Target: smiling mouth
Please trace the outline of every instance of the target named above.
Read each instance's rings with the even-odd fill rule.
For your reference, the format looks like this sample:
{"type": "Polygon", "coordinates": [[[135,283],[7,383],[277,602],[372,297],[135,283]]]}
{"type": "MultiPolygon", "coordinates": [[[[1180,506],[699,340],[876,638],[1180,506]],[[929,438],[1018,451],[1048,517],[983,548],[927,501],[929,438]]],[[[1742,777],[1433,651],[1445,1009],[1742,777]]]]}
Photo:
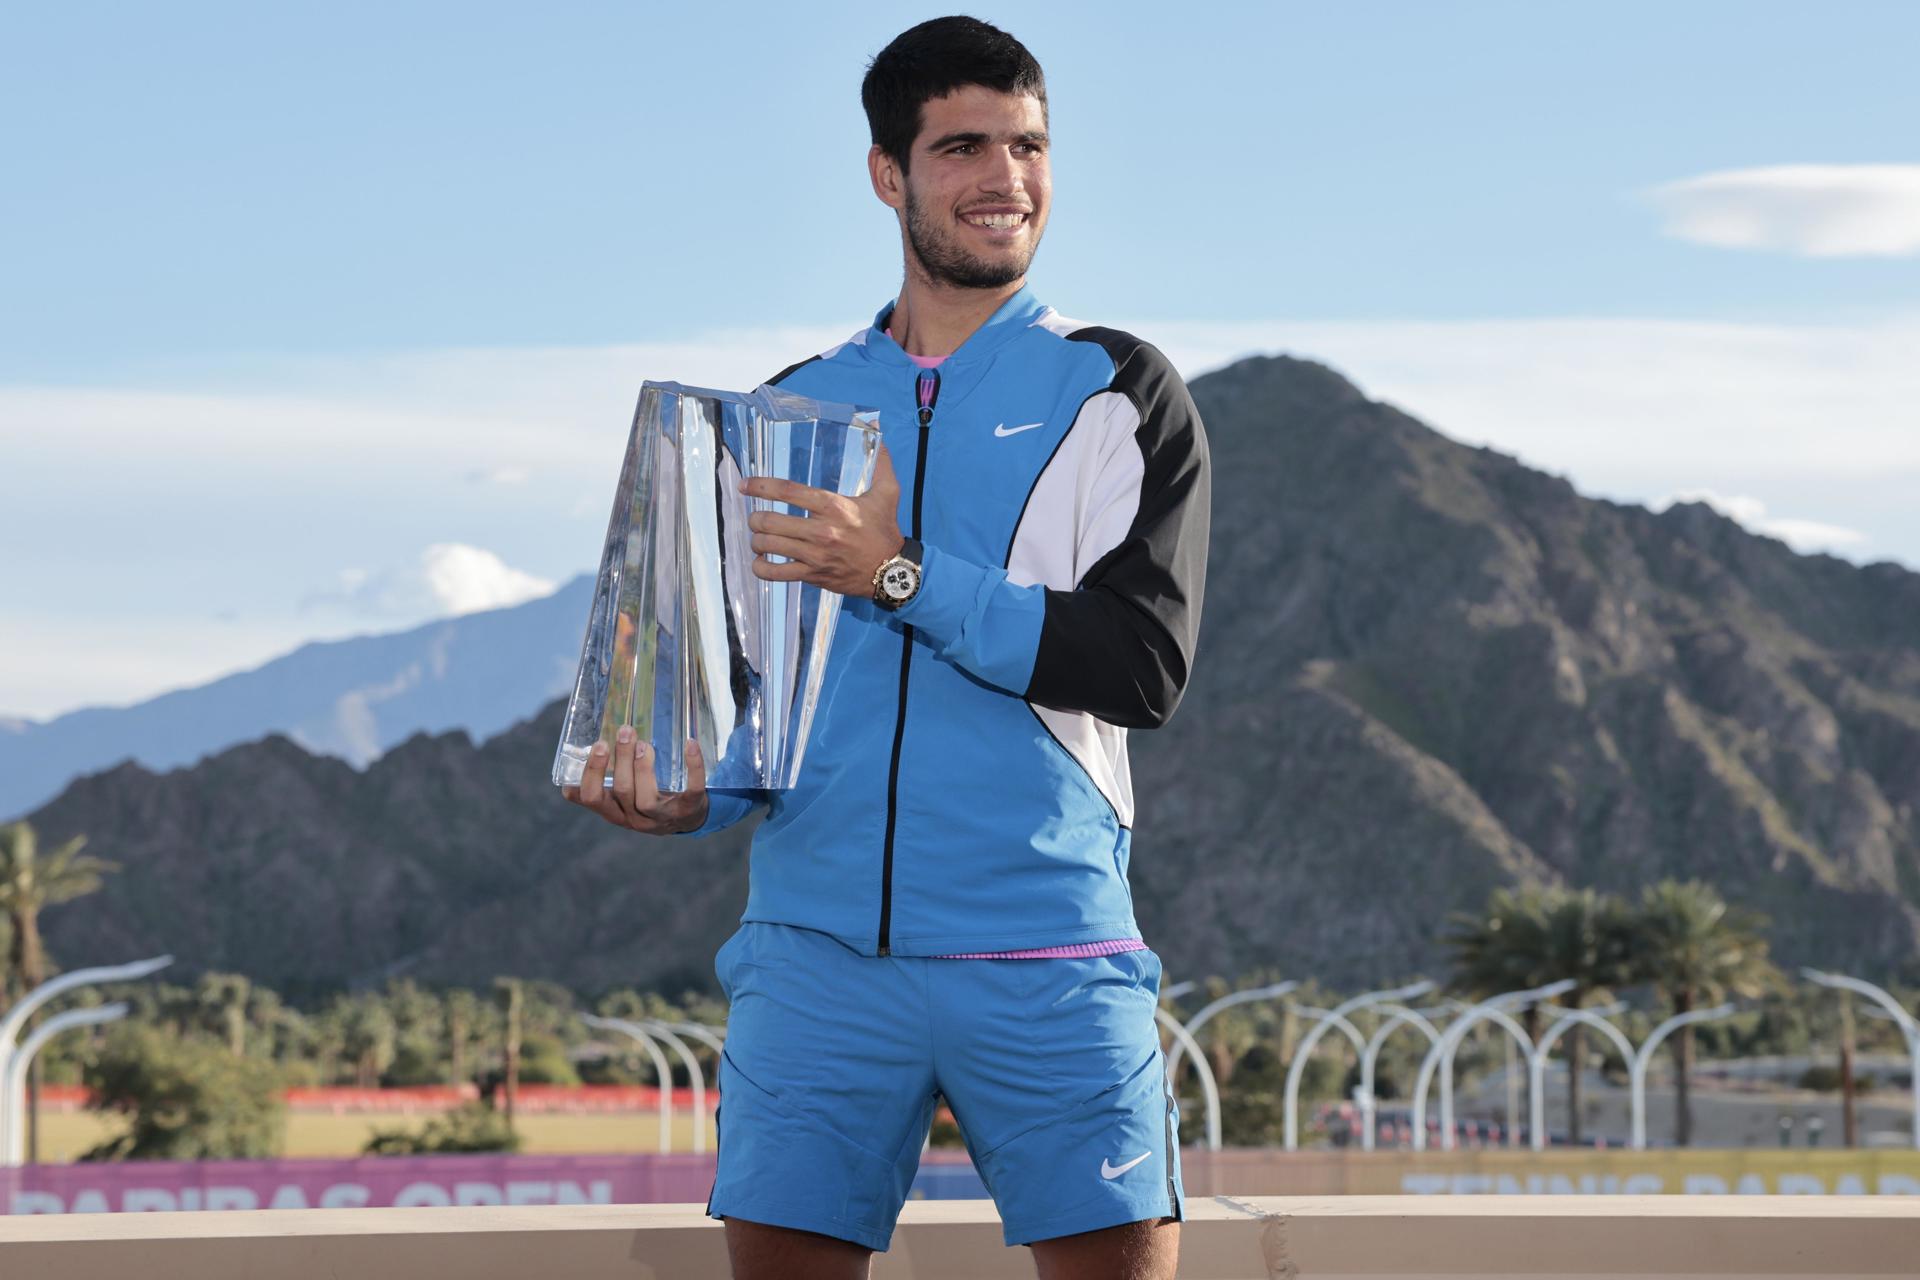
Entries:
{"type": "Polygon", "coordinates": [[[973,226],[996,230],[1008,230],[1020,228],[1026,224],[1029,214],[1025,212],[1011,213],[996,213],[962,214],[962,220],[973,226]]]}

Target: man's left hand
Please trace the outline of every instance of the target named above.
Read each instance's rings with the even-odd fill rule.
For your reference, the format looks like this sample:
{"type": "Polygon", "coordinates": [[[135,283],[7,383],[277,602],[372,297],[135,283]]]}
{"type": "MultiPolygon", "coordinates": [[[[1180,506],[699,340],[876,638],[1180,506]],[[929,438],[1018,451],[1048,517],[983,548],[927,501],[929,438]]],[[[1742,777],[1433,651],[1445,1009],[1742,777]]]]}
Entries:
{"type": "Polygon", "coordinates": [[[757,554],[752,566],[755,575],[767,581],[805,581],[850,597],[872,597],[874,572],[901,549],[904,539],[896,520],[900,489],[884,444],[880,445],[873,482],[866,492],[855,498],[791,481],[759,477],[744,481],[740,490],[755,497],[789,504],[809,513],[803,517],[759,510],[749,515],[753,549],[757,554]],[[773,563],[768,555],[789,556],[787,563],[773,563]]]}

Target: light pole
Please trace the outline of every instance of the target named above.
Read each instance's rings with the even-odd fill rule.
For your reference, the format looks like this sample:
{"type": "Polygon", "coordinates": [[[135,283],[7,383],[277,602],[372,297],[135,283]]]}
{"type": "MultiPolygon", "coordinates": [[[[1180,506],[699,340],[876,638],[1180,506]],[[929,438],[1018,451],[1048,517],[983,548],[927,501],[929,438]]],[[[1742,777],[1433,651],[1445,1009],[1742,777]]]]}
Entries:
{"type": "MultiPolygon", "coordinates": [[[[35,1056],[47,1042],[62,1032],[79,1027],[108,1023],[126,1016],[130,1007],[124,1003],[71,1010],[51,1017],[31,1034],[7,1063],[5,1086],[10,1093],[24,1089],[27,1073],[35,1056]]],[[[3,1164],[9,1167],[17,1167],[25,1163],[25,1134],[16,1130],[9,1135],[3,1164]]]]}
{"type": "MultiPolygon", "coordinates": [[[[1221,1011],[1238,1004],[1283,996],[1298,987],[1298,981],[1287,981],[1267,986],[1243,990],[1218,998],[1199,1010],[1184,1025],[1190,1037],[1197,1041],[1197,1033],[1204,1024],[1221,1011]]],[[[1177,1041],[1168,1062],[1168,1072],[1170,1079],[1177,1073],[1181,1060],[1186,1052],[1186,1042],[1177,1041]]]]}
{"type": "MultiPolygon", "coordinates": [[[[1194,1056],[1196,1073],[1202,1087],[1205,1109],[1206,1143],[1209,1151],[1216,1152],[1221,1149],[1222,1143],[1220,1104],[1218,1089],[1211,1067],[1185,1027],[1164,1008],[1155,1008],[1156,1020],[1167,1029],[1177,1043],[1185,1045],[1194,1056]]],[[[1170,1066],[1165,1074],[1170,1088],[1172,1081],[1170,1066]]]]}
{"type": "Polygon", "coordinates": [[[1353,997],[1329,1010],[1301,1009],[1319,1015],[1315,1024],[1302,1038],[1289,1067],[1284,1096],[1284,1145],[1287,1150],[1298,1150],[1298,1095],[1306,1061],[1321,1038],[1331,1029],[1339,1029],[1351,1042],[1358,1056],[1365,1057],[1366,1043],[1346,1014],[1375,1005],[1417,997],[1433,990],[1436,985],[1430,980],[1409,985],[1366,993],[1353,997]]]}
{"type": "MultiPolygon", "coordinates": [[[[1386,1040],[1396,1028],[1402,1025],[1414,1025],[1428,1037],[1430,1044],[1438,1042],[1441,1034],[1424,1012],[1397,1005],[1376,1005],[1378,1011],[1389,1015],[1366,1042],[1361,1061],[1360,1103],[1362,1114],[1362,1150],[1373,1151],[1377,1147],[1376,1123],[1377,1101],[1374,1088],[1377,1057],[1386,1040]]],[[[1436,1008],[1426,1012],[1441,1012],[1436,1008]]]]}
{"type": "Polygon", "coordinates": [[[724,1053],[725,1026],[717,1027],[695,1023],[663,1023],[669,1030],[703,1043],[717,1055],[724,1053]]]}
{"type": "MultiPolygon", "coordinates": [[[[642,1024],[645,1029],[665,1040],[680,1056],[689,1073],[694,1118],[693,1135],[693,1153],[704,1154],[706,1150],[706,1091],[702,1071],[697,1059],[687,1044],[668,1024],[655,1020],[650,1020],[642,1024]]],[[[670,1078],[665,1087],[671,1088],[670,1078]]]]}
{"type": "Polygon", "coordinates": [[[582,1013],[581,1018],[588,1025],[597,1029],[616,1031],[628,1035],[645,1049],[653,1061],[659,1086],[658,1120],[659,1126],[659,1151],[663,1154],[671,1153],[672,1093],[671,1068],[657,1041],[641,1025],[627,1020],[582,1013]]]}
{"type": "Polygon", "coordinates": [[[1421,1065],[1413,1092],[1413,1142],[1415,1150],[1426,1150],[1426,1099],[1436,1070],[1442,1073],[1440,1126],[1442,1150],[1453,1150],[1453,1105],[1452,1064],[1454,1056],[1468,1031],[1480,1022],[1491,1021],[1503,1028],[1527,1054],[1533,1053],[1533,1045],[1523,1029],[1506,1012],[1506,1008],[1550,998],[1578,985],[1571,978],[1539,987],[1496,995],[1467,1008],[1430,1048],[1421,1065]]]}
{"type": "Polygon", "coordinates": [[[1642,1045],[1630,1063],[1633,1122],[1632,1147],[1637,1150],[1646,1148],[1646,1123],[1645,1080],[1654,1050],[1673,1031],[1683,1026],[1727,1016],[1734,1012],[1734,1005],[1723,1004],[1712,1009],[1676,1014],[1657,1026],[1642,1045]]]}
{"type": "Polygon", "coordinates": [[[9,1065],[16,1052],[16,1037],[28,1018],[51,999],[74,988],[99,983],[137,980],[170,965],[173,957],[164,956],[127,964],[80,969],[46,981],[24,996],[0,1020],[0,1150],[11,1150],[17,1134],[24,1135],[24,1088],[16,1090],[3,1084],[10,1076],[9,1065]]]}
{"type": "Polygon", "coordinates": [[[1860,979],[1804,967],[1801,974],[1809,980],[1830,988],[1848,990],[1865,996],[1881,1007],[1900,1028],[1906,1041],[1914,1111],[1912,1138],[1914,1147],[1920,1150],[1920,1022],[1884,989],[1860,979]]]}
{"type": "MultiPolygon", "coordinates": [[[[1629,1040],[1604,1015],[1624,1009],[1623,1005],[1615,1004],[1599,1009],[1555,1009],[1559,1015],[1542,1037],[1529,1059],[1529,1103],[1530,1147],[1537,1152],[1546,1146],[1545,1071],[1550,1052],[1558,1038],[1575,1024],[1591,1026],[1608,1036],[1630,1068],[1634,1060],[1634,1050],[1629,1040]]],[[[1633,1106],[1633,1125],[1644,1132],[1644,1124],[1638,1099],[1633,1106]]],[[[1569,1064],[1569,1071],[1579,1071],[1581,1063],[1569,1064]]]]}

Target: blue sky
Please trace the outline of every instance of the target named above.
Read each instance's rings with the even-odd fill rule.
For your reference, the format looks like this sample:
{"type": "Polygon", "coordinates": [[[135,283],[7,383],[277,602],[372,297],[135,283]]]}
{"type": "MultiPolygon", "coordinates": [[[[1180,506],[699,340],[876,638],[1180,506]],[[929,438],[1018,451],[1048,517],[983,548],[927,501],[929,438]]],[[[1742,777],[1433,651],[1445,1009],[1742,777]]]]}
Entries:
{"type": "MultiPolygon", "coordinates": [[[[0,132],[8,175],[0,219],[0,711],[40,717],[83,704],[129,700],[266,659],[305,638],[386,628],[531,592],[591,565],[633,390],[645,376],[751,382],[864,321],[898,283],[892,220],[866,189],[858,82],[865,60],[901,28],[945,9],[915,6],[174,3],[17,6],[0,41],[0,132]],[[139,657],[102,638],[131,605],[141,618],[139,657]]],[[[1920,159],[1915,150],[1920,5],[1901,3],[1349,3],[976,5],[1022,38],[1047,67],[1057,199],[1034,284],[1065,313],[1136,328],[1193,374],[1255,349],[1314,356],[1457,437],[1495,444],[1606,495],[1648,502],[1703,491],[1753,525],[1857,558],[1919,562],[1920,159]]]]}

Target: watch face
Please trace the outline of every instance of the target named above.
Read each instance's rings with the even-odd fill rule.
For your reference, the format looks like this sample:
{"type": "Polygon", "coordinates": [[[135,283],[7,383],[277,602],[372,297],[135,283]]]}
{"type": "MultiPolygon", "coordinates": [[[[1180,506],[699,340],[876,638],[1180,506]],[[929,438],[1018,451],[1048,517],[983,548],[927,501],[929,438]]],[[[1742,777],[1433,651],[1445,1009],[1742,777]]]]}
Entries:
{"type": "Polygon", "coordinates": [[[910,565],[892,565],[883,574],[881,585],[882,590],[891,600],[904,601],[913,594],[918,582],[918,573],[910,565]]]}

